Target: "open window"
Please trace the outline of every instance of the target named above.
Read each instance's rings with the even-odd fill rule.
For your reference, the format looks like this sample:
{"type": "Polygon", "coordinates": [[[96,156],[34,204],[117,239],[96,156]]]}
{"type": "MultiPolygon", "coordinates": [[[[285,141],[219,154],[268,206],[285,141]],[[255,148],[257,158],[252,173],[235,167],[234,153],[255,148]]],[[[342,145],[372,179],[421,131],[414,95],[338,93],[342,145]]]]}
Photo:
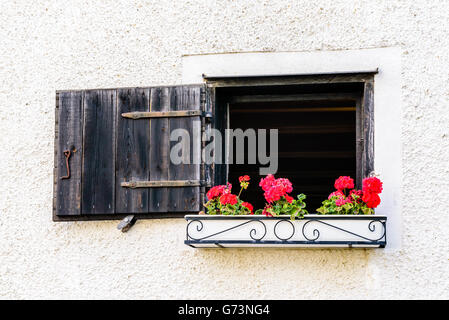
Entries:
{"type": "MultiPolygon", "coordinates": [[[[214,98],[215,106],[215,127],[222,129],[256,129],[278,129],[278,169],[275,176],[289,178],[295,187],[294,193],[306,193],[309,212],[313,212],[332,191],[333,182],[339,175],[348,175],[356,178],[357,187],[361,189],[361,182],[373,169],[373,73],[357,74],[275,77],[205,78],[214,98]]],[[[215,185],[227,182],[238,185],[238,176],[246,174],[252,175],[253,182],[245,194],[245,199],[260,209],[265,203],[258,183],[260,179],[259,168],[265,166],[258,161],[250,165],[245,158],[245,164],[235,164],[236,144],[233,143],[232,157],[228,164],[218,165],[215,171],[215,185]]],[[[246,139],[245,152],[248,152],[248,139],[246,139]]]]}
{"type": "Polygon", "coordinates": [[[354,247],[377,248],[386,246],[386,216],[358,215],[319,215],[313,214],[320,204],[333,190],[333,183],[341,174],[355,177],[356,187],[360,190],[363,178],[368,176],[373,169],[374,141],[374,118],[373,99],[374,73],[340,74],[285,76],[222,78],[205,77],[214,116],[213,127],[230,137],[222,150],[228,162],[214,166],[214,186],[228,182],[237,185],[239,175],[250,174],[253,180],[243,199],[262,209],[265,202],[258,184],[261,176],[260,167],[267,167],[265,150],[271,150],[268,146],[260,153],[249,145],[260,145],[253,141],[261,139],[260,134],[252,138],[250,131],[255,132],[261,129],[278,129],[278,146],[275,157],[267,157],[278,160],[276,166],[268,165],[278,177],[288,178],[294,186],[293,195],[305,192],[308,214],[301,219],[291,220],[289,216],[268,217],[264,215],[187,215],[186,244],[196,248],[206,247],[217,248],[240,247],[354,247]],[[252,152],[257,154],[255,163],[248,163],[249,157],[243,161],[236,159],[238,155],[250,156],[252,152]],[[238,134],[225,134],[239,128],[238,134]],[[237,141],[231,141],[239,134],[237,141]]]}

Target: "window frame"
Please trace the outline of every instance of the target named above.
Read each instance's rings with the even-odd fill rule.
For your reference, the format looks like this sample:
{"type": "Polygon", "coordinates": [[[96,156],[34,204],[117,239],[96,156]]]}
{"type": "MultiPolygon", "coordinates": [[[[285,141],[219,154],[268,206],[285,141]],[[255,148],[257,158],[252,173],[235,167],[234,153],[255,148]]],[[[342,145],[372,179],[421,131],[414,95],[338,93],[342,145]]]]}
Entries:
{"type": "MultiPolygon", "coordinates": [[[[210,104],[211,104],[214,116],[214,128],[219,129],[226,128],[229,122],[227,112],[227,105],[232,98],[222,99],[216,90],[220,88],[245,87],[272,86],[314,84],[318,85],[322,84],[343,83],[361,83],[363,86],[363,93],[360,99],[355,99],[356,105],[356,169],[357,175],[355,180],[357,188],[361,188],[362,179],[370,174],[374,169],[374,77],[378,70],[373,71],[368,71],[345,73],[337,73],[285,75],[277,75],[255,76],[251,75],[243,76],[232,76],[210,77],[203,74],[203,78],[206,84],[210,104]],[[220,110],[225,116],[220,118],[215,116],[220,110]]],[[[212,179],[213,185],[226,183],[229,169],[225,163],[221,165],[215,165],[212,179]]]]}

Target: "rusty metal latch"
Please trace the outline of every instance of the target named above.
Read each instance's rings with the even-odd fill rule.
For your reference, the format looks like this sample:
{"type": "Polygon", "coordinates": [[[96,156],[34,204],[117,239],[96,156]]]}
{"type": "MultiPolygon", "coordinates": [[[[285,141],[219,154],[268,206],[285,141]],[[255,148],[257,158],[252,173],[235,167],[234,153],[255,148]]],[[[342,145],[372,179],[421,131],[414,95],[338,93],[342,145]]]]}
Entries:
{"type": "Polygon", "coordinates": [[[206,112],[199,110],[183,110],[182,111],[178,111],[146,112],[141,112],[139,111],[123,113],[121,115],[122,117],[132,119],[153,118],[176,117],[184,117],[201,116],[207,118],[212,118],[212,112],[206,112]]]}
{"type": "Polygon", "coordinates": [[[172,180],[170,181],[135,181],[121,182],[121,186],[123,187],[132,188],[150,188],[171,187],[189,187],[202,186],[204,185],[204,181],[198,180],[172,180]]]}
{"type": "Polygon", "coordinates": [[[69,179],[70,177],[70,172],[69,159],[71,155],[71,151],[69,150],[65,150],[63,153],[65,157],[66,166],[67,174],[66,176],[63,176],[59,179],[69,179]]]}

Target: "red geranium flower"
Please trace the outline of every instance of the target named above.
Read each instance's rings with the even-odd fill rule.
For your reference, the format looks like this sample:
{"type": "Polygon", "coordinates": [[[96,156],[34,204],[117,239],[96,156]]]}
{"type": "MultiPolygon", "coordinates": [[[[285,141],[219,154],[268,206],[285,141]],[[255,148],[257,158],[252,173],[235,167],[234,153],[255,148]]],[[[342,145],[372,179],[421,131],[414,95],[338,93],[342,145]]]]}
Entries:
{"type": "Polygon", "coordinates": [[[369,208],[375,208],[379,205],[381,201],[379,195],[376,193],[364,192],[362,199],[366,204],[369,208]]]}
{"type": "Polygon", "coordinates": [[[243,202],[242,205],[243,206],[249,209],[250,213],[253,214],[253,207],[250,203],[246,202],[243,202]]]}
{"type": "Polygon", "coordinates": [[[224,194],[230,193],[232,188],[232,185],[228,183],[227,185],[220,185],[212,187],[207,193],[207,198],[210,200],[212,200],[224,194]]]}
{"type": "Polygon", "coordinates": [[[354,187],[354,181],[351,177],[347,176],[341,176],[337,179],[336,180],[334,185],[337,190],[341,191],[345,189],[353,189],[354,187]]]}
{"type": "Polygon", "coordinates": [[[238,202],[237,196],[232,194],[223,194],[220,198],[220,203],[223,205],[229,204],[234,205],[238,202]]]}
{"type": "Polygon", "coordinates": [[[265,198],[269,203],[280,200],[281,196],[283,196],[282,192],[279,188],[273,187],[269,188],[264,194],[265,198]]]}
{"type": "Polygon", "coordinates": [[[291,193],[293,190],[292,184],[288,179],[284,178],[280,178],[276,179],[276,184],[282,188],[285,193],[291,193]]]}
{"type": "Polygon", "coordinates": [[[207,193],[207,196],[209,200],[216,199],[214,198],[221,196],[223,193],[224,188],[225,190],[225,186],[223,185],[218,185],[220,186],[215,186],[210,189],[207,193]]]}
{"type": "Polygon", "coordinates": [[[343,197],[344,197],[344,195],[341,191],[337,190],[338,191],[333,192],[329,195],[328,199],[329,201],[332,197],[336,197],[335,196],[340,198],[343,197]]]}
{"type": "Polygon", "coordinates": [[[355,195],[359,197],[356,199],[357,203],[363,202],[362,201],[362,199],[361,199],[363,195],[363,191],[354,189],[350,191],[348,199],[349,198],[351,198],[352,201],[352,198],[353,200],[352,195],[355,195]]]}
{"type": "Polygon", "coordinates": [[[345,198],[338,198],[337,200],[336,198],[335,204],[339,207],[345,204],[346,203],[345,198]]]}
{"type": "Polygon", "coordinates": [[[247,175],[243,175],[245,176],[240,176],[239,179],[240,184],[241,188],[245,189],[246,190],[248,188],[249,184],[250,177],[247,175]]]}
{"type": "Polygon", "coordinates": [[[265,191],[266,191],[271,187],[275,180],[274,176],[271,173],[264,178],[262,178],[259,184],[260,187],[265,191]]]}
{"type": "Polygon", "coordinates": [[[268,209],[272,207],[271,205],[266,205],[263,210],[262,214],[264,214],[266,216],[272,216],[270,217],[274,216],[269,212],[268,213],[268,209]]]}
{"type": "Polygon", "coordinates": [[[382,185],[383,185],[381,181],[377,178],[375,177],[367,177],[369,178],[365,178],[362,183],[362,188],[363,192],[374,193],[378,194],[381,193],[383,189],[382,185]]]}
{"type": "Polygon", "coordinates": [[[347,198],[346,196],[345,203],[352,203],[353,200],[352,197],[348,196],[347,198]]]}
{"type": "Polygon", "coordinates": [[[267,202],[271,203],[280,200],[284,196],[293,191],[293,188],[291,183],[288,179],[282,178],[275,179],[273,175],[269,174],[266,178],[261,179],[259,186],[265,191],[264,196],[267,202]]]}
{"type": "Polygon", "coordinates": [[[294,198],[288,195],[285,195],[284,198],[288,201],[286,202],[292,203],[294,199],[294,198]]]}
{"type": "Polygon", "coordinates": [[[364,194],[361,192],[363,191],[354,189],[350,191],[349,195],[355,194],[356,195],[360,197],[364,194]]]}

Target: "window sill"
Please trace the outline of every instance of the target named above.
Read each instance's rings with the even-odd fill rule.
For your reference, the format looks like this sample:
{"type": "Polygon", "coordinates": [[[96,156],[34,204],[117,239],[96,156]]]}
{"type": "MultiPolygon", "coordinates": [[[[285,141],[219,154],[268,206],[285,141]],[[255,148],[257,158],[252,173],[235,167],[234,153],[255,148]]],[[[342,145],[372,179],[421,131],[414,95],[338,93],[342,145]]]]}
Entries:
{"type": "Polygon", "coordinates": [[[239,216],[232,216],[186,215],[187,224],[185,244],[195,248],[220,248],[243,247],[276,247],[293,248],[297,247],[328,248],[340,247],[369,248],[383,248],[386,244],[386,216],[374,215],[322,215],[310,214],[299,220],[291,221],[289,216],[268,217],[251,215],[239,216]]]}

